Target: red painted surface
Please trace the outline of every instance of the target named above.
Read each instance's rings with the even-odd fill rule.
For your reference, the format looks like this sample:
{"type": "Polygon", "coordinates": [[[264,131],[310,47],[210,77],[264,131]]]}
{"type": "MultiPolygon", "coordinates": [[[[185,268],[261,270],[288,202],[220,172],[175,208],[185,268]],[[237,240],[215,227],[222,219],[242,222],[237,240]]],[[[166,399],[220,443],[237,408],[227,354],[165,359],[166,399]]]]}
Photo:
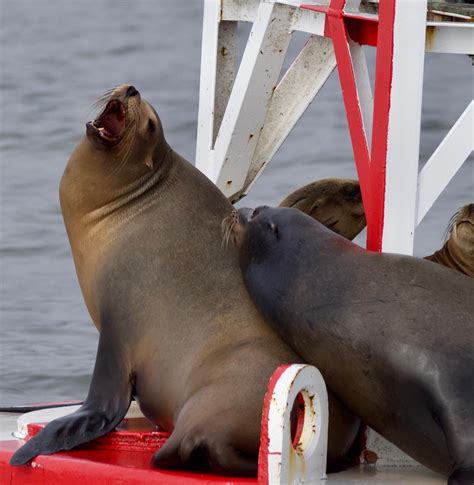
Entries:
{"type": "Polygon", "coordinates": [[[151,459],[154,452],[113,450],[100,450],[90,451],[81,447],[74,451],[57,453],[57,454],[37,457],[30,465],[12,468],[9,464],[10,457],[21,445],[22,441],[2,441],[0,445],[0,485],[84,485],[88,484],[101,485],[192,485],[219,484],[224,485],[233,484],[238,485],[257,484],[256,478],[237,478],[212,475],[208,474],[160,470],[151,467],[151,459]]]}
{"type": "Polygon", "coordinates": [[[361,45],[366,45],[376,47],[378,38],[378,27],[379,23],[378,19],[370,18],[363,18],[347,14],[345,16],[345,23],[350,38],[361,45]]]}
{"type": "MultiPolygon", "coordinates": [[[[332,16],[338,18],[343,18],[348,31],[349,38],[362,45],[366,45],[374,47],[377,46],[378,20],[377,18],[368,17],[347,13],[342,13],[342,10],[335,10],[333,6],[329,7],[325,6],[303,4],[299,7],[301,8],[314,11],[324,13],[328,16],[332,16]]],[[[325,36],[331,36],[327,28],[325,32],[325,36]]]]}
{"type": "Polygon", "coordinates": [[[371,244],[374,250],[381,251],[384,219],[384,211],[386,180],[386,168],[389,127],[389,121],[390,103],[392,91],[393,63],[393,44],[395,13],[395,0],[385,0],[379,4],[379,21],[380,27],[378,33],[374,97],[374,108],[372,136],[371,169],[372,173],[373,197],[376,202],[374,218],[378,221],[371,234],[371,244]]]}
{"type": "Polygon", "coordinates": [[[368,242],[369,240],[369,234],[374,225],[374,203],[371,190],[372,184],[370,168],[370,157],[362,117],[356,83],[348,41],[347,31],[343,17],[329,16],[329,23],[330,31],[334,46],[342,92],[356,164],[366,215],[368,226],[368,242]]]}
{"type": "MultiPolygon", "coordinates": [[[[8,464],[13,453],[24,443],[20,440],[0,441],[0,485],[84,485],[88,484],[101,485],[129,485],[176,485],[231,484],[240,485],[257,483],[256,478],[233,478],[201,473],[163,470],[151,467],[151,460],[154,453],[165,443],[170,433],[159,430],[145,418],[124,419],[116,430],[92,442],[67,452],[62,452],[46,456],[37,456],[29,466],[13,467],[8,464]]],[[[31,437],[38,433],[45,425],[41,424],[28,424],[28,436],[31,437]]]]}
{"type": "MultiPolygon", "coordinates": [[[[140,451],[155,452],[162,447],[170,435],[170,433],[159,429],[145,418],[127,418],[119,425],[117,429],[83,446],[82,449],[93,450],[107,450],[140,451]]],[[[27,425],[28,439],[36,435],[44,427],[46,423],[32,423],[27,425]]]]}
{"type": "Polygon", "coordinates": [[[392,81],[393,47],[393,38],[395,15],[395,0],[384,0],[379,7],[379,21],[344,13],[345,0],[331,0],[329,7],[304,5],[300,7],[326,13],[325,35],[331,37],[333,42],[345,107],[362,194],[367,221],[367,249],[381,252],[384,217],[384,210],[386,179],[386,164],[388,140],[389,117],[392,81]],[[360,104],[349,45],[349,37],[361,44],[377,46],[372,142],[370,153],[364,128],[360,104]]]}
{"type": "Polygon", "coordinates": [[[259,456],[258,463],[259,463],[258,470],[258,482],[260,485],[269,484],[268,478],[268,465],[269,443],[269,431],[268,426],[269,414],[272,396],[277,382],[283,373],[291,364],[283,364],[277,368],[270,379],[264,399],[264,406],[262,416],[262,421],[259,456]]]}
{"type": "Polygon", "coordinates": [[[294,434],[292,431],[292,445],[295,450],[301,438],[302,433],[304,425],[305,406],[305,402],[303,397],[301,393],[299,393],[296,399],[294,404],[296,421],[295,425],[294,434]]]}

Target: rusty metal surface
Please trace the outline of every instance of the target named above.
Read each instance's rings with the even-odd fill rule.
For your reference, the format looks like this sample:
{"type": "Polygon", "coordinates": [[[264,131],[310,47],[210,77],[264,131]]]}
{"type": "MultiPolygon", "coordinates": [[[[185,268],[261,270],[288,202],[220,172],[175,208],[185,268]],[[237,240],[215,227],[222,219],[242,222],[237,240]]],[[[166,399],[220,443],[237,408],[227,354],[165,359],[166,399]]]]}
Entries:
{"type": "MultiPolygon", "coordinates": [[[[470,3],[453,1],[449,2],[445,1],[428,1],[427,20],[432,21],[459,22],[474,22],[474,5],[470,3]]],[[[379,0],[362,0],[360,7],[361,11],[366,13],[377,14],[378,12],[379,0]]]]}

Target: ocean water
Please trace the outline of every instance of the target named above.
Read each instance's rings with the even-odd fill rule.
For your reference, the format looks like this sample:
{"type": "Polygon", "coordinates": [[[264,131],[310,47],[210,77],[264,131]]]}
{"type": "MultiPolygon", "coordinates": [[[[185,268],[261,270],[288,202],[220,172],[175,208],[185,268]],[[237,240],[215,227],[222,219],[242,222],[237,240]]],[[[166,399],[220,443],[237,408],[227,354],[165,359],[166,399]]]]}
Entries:
{"type": "MultiPolygon", "coordinates": [[[[59,207],[58,186],[68,156],[84,131],[86,121],[91,118],[89,107],[100,93],[112,86],[125,82],[134,84],[160,113],[169,143],[190,161],[194,160],[197,121],[202,13],[203,0],[180,2],[170,0],[0,0],[0,9],[0,392],[0,405],[85,398],[96,353],[97,332],[91,323],[81,296],[59,207]]],[[[290,192],[308,182],[327,177],[355,177],[355,170],[337,74],[333,74],[297,127],[242,204],[252,206],[277,203],[290,192]]],[[[426,59],[421,148],[421,163],[425,162],[472,98],[473,70],[468,56],[428,55],[426,59]]],[[[474,170],[472,157],[459,172],[416,231],[416,255],[426,255],[441,247],[444,229],[456,208],[474,200],[474,170]]],[[[304,39],[298,35],[290,52],[295,54],[304,39]]],[[[372,66],[374,54],[369,48],[368,55],[372,66]]],[[[242,28],[242,40],[248,29],[242,28]]]]}

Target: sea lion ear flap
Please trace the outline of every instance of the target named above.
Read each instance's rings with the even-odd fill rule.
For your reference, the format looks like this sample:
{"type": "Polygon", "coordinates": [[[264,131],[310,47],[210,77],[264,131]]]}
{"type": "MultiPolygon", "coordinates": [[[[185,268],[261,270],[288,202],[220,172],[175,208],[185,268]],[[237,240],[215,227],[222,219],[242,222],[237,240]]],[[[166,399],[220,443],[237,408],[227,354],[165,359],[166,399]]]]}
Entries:
{"type": "Polygon", "coordinates": [[[278,226],[274,223],[272,223],[271,222],[270,227],[275,236],[276,236],[278,240],[280,236],[278,226]]]}
{"type": "Polygon", "coordinates": [[[145,165],[151,170],[153,170],[154,164],[153,158],[152,157],[145,159],[145,165]]]}

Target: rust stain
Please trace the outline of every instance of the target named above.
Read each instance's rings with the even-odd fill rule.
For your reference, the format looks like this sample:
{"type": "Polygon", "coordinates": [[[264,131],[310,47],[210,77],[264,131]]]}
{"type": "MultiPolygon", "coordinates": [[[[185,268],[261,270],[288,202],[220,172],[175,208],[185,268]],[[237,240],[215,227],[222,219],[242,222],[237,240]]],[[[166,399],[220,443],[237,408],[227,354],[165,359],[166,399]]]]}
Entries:
{"type": "Polygon", "coordinates": [[[364,450],[363,455],[364,461],[368,464],[374,464],[376,463],[378,459],[378,455],[374,452],[370,450],[364,450]]]}
{"type": "Polygon", "coordinates": [[[436,36],[438,29],[438,27],[432,26],[428,26],[426,27],[425,48],[427,50],[431,50],[433,47],[436,36]]]}
{"type": "Polygon", "coordinates": [[[228,55],[228,49],[224,46],[223,46],[220,51],[222,56],[224,57],[228,55]]]}

